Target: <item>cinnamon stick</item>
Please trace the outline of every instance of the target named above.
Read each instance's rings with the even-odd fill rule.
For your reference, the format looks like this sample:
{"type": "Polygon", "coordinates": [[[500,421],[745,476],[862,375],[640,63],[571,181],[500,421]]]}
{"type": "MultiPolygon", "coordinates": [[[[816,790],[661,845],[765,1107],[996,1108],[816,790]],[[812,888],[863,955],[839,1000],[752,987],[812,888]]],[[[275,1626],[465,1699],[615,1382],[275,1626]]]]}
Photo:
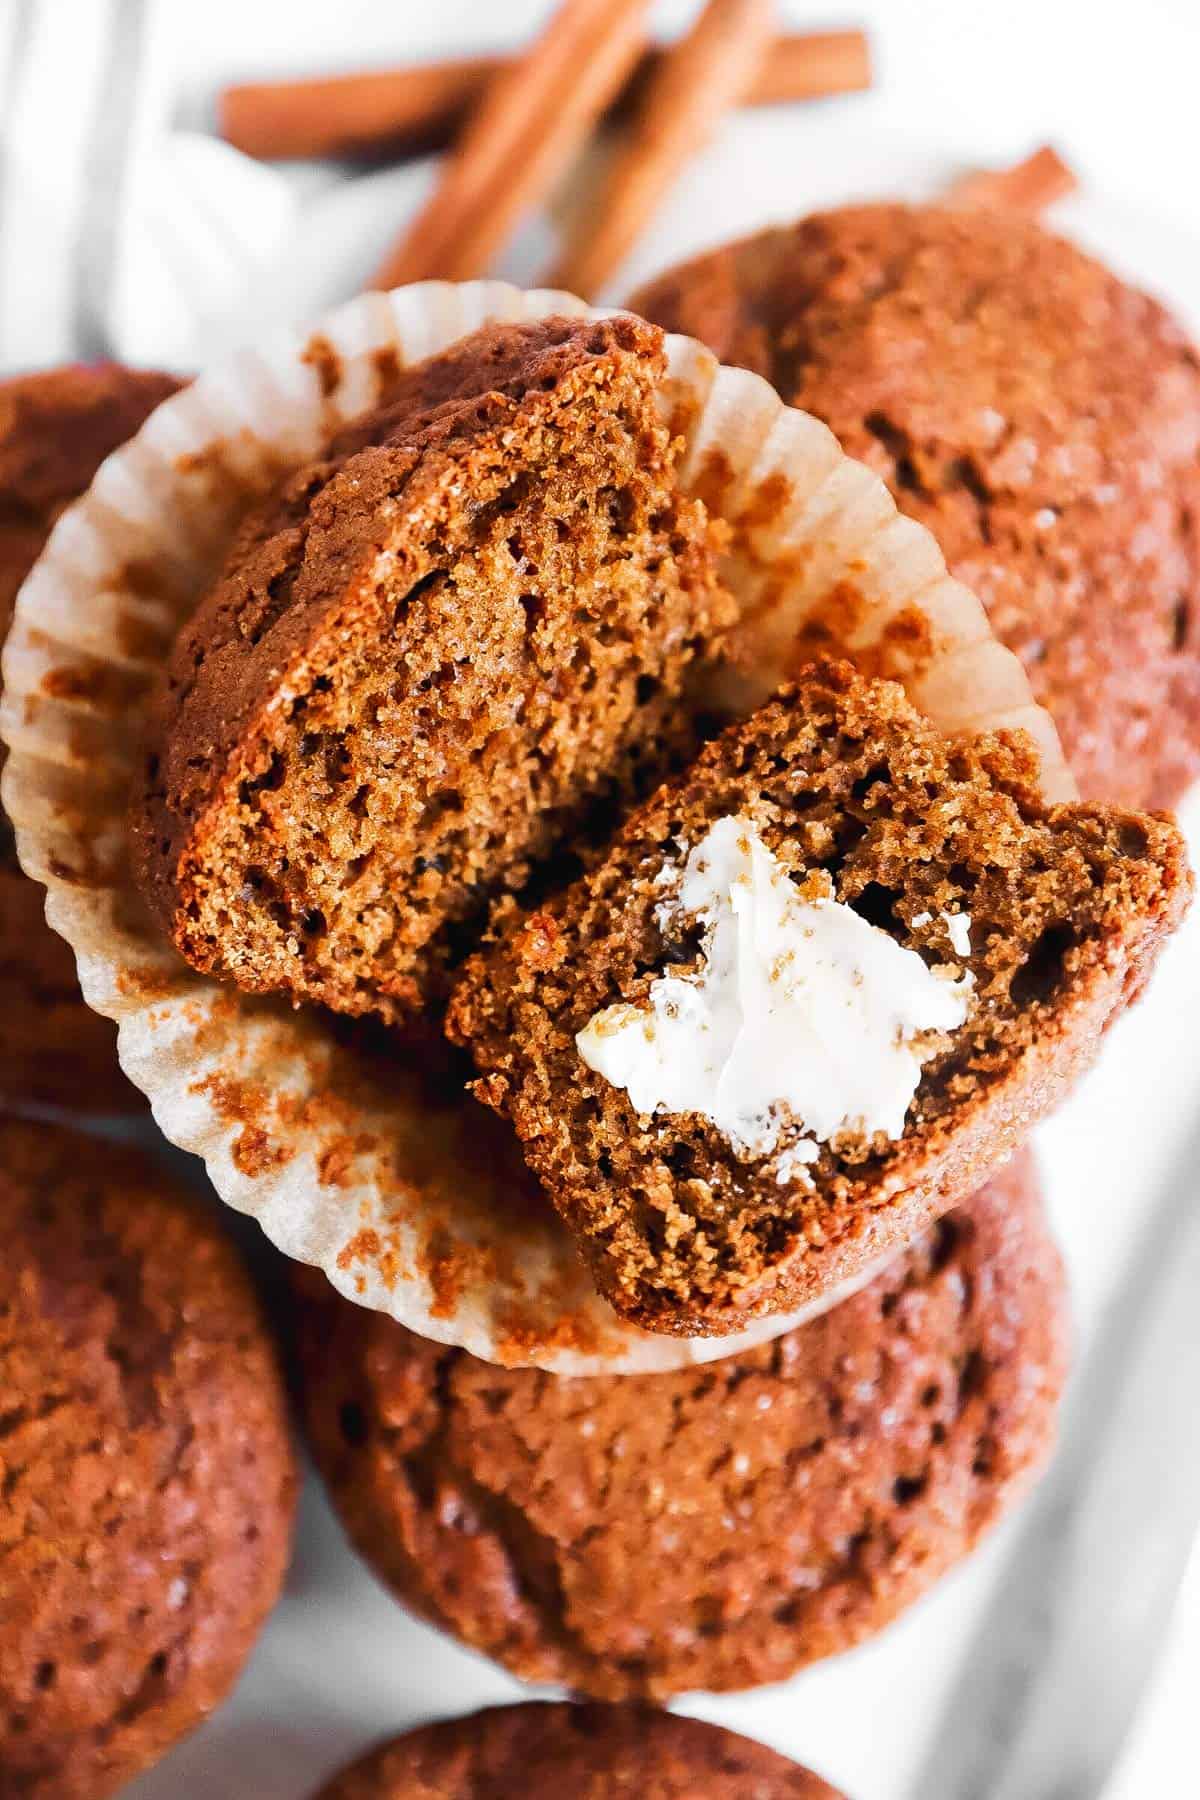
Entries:
{"type": "MultiPolygon", "coordinates": [[[[373,160],[445,148],[480,99],[490,79],[510,65],[501,56],[480,57],[322,78],[236,85],[225,89],[218,102],[220,132],[230,144],[260,159],[321,158],[373,160]]],[[[782,34],[773,40],[743,103],[763,105],[804,101],[861,91],[871,86],[869,42],[861,30],[782,34]]],[[[662,49],[645,50],[615,105],[628,110],[662,63],[662,49]]]]}
{"type": "Polygon", "coordinates": [[[645,44],[644,24],[651,0],[565,0],[526,57],[504,69],[489,86],[446,165],[432,197],[377,272],[372,285],[387,287],[434,277],[463,281],[483,274],[520,217],[543,200],[566,169],[598,118],[623,86],[645,44]]]}
{"type": "Polygon", "coordinates": [[[1036,214],[1075,191],[1079,185],[1075,174],[1052,146],[1044,145],[1022,161],[1007,168],[974,171],[958,179],[947,189],[944,197],[947,204],[969,208],[1004,209],[1036,214]]]}
{"type": "Polygon", "coordinates": [[[593,210],[579,223],[545,282],[591,299],[621,264],[688,160],[704,145],[724,111],[738,104],[761,68],[773,34],[774,6],[771,0],[709,0],[691,31],[667,54],[647,86],[629,132],[593,210]]]}
{"type": "Polygon", "coordinates": [[[333,158],[366,159],[444,148],[481,98],[490,80],[509,65],[500,57],[480,57],[330,77],[237,85],[225,89],[218,98],[218,128],[225,141],[259,159],[333,158]]]}

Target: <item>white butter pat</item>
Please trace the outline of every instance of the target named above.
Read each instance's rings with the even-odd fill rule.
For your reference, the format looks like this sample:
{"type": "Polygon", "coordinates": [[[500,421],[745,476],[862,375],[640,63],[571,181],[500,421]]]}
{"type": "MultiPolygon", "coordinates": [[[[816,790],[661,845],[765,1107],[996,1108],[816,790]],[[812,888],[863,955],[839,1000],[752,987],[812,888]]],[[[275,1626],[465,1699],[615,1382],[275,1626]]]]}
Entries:
{"type": "MultiPolygon", "coordinates": [[[[784,1141],[776,1169],[779,1182],[804,1178],[804,1166],[820,1155],[818,1146],[842,1132],[898,1138],[937,1035],[955,1030],[967,1018],[973,977],[930,968],[919,956],[833,898],[807,898],[745,817],[721,818],[686,857],[675,894],[655,910],[660,927],[693,918],[704,928],[700,969],[687,975],[663,974],[652,982],[648,1006],[615,1005],[597,1013],[575,1039],[586,1065],[626,1092],[639,1115],[697,1113],[714,1123],[741,1157],[769,1156],[784,1141]]],[[[949,926],[956,949],[970,921],[960,914],[949,926]]]]}

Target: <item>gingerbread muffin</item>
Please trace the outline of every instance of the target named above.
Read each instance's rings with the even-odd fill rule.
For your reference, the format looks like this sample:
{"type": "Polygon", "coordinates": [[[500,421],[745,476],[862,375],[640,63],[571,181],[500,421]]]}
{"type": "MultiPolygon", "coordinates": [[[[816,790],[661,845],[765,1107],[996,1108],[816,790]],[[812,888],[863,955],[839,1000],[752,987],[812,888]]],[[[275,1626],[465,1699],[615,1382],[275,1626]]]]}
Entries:
{"type": "Polygon", "coordinates": [[[876,204],[819,214],[709,253],[644,285],[630,303],[648,318],[706,341],[722,360],[762,373],[788,402],[826,421],[847,451],[884,475],[901,510],[932,529],[954,573],[979,595],[1000,638],[1022,657],[1037,697],[1053,715],[1084,796],[1152,807],[1172,803],[1200,768],[1200,357],[1171,315],[1076,248],[1019,216],[876,204]]]}
{"type": "MultiPolygon", "coordinates": [[[[18,591],[60,512],[87,488],[104,457],[137,431],[149,413],[179,386],[169,376],[110,364],[70,366],[0,382],[0,637],[7,632],[18,591]]],[[[73,952],[44,922],[44,891],[21,874],[7,825],[0,818],[0,1101],[67,1105],[86,1112],[113,1113],[140,1109],[144,1103],[122,1074],[116,1059],[114,1025],[90,1011],[80,996],[73,952]]]]}
{"type": "Polygon", "coordinates": [[[762,1745],[708,1723],[635,1706],[532,1702],[493,1709],[413,1730],[375,1750],[325,1786],[316,1800],[565,1800],[609,1800],[616,1795],[643,1800],[840,1800],[836,1791],[816,1775],[762,1745]]]}
{"type": "Polygon", "coordinates": [[[493,893],[517,887],[599,801],[656,764],[677,727],[682,679],[733,606],[716,582],[714,542],[703,508],[677,491],[669,437],[656,418],[655,389],[666,368],[660,332],[629,317],[487,327],[399,378],[386,404],[338,436],[322,461],[298,473],[241,531],[220,580],[182,635],[158,709],[134,835],[141,885],[186,960],[252,990],[272,990],[394,1023],[422,1007],[493,893]]]}
{"type": "Polygon", "coordinates": [[[146,1158],[123,1148],[37,1124],[0,1123],[0,1212],[5,1247],[0,1292],[0,1793],[51,1800],[92,1800],[115,1791],[202,1719],[230,1690],[276,1597],[287,1562],[297,1478],[280,1370],[254,1291],[234,1251],[206,1207],[172,1187],[146,1158]]]}
{"type": "Polygon", "coordinates": [[[298,1276],[300,1357],[309,1443],[353,1544],[407,1604],[522,1677],[609,1699],[662,1698],[691,1689],[730,1690],[772,1682],[878,1632],[969,1550],[1023,1490],[1050,1448],[1065,1364],[1064,1286],[1059,1258],[1047,1234],[1031,1166],[1022,1156],[968,1203],[933,1227],[860,1294],[771,1343],[698,1368],[648,1376],[565,1378],[530,1369],[505,1370],[413,1335],[390,1319],[346,1302],[314,1271],[298,1276]]]}
{"type": "Polygon", "coordinates": [[[653,1331],[718,1334],[819,1299],[974,1190],[1094,1058],[1101,1034],[1142,986],[1191,894],[1184,845],[1169,819],[1080,805],[1045,807],[1032,743],[1019,733],[949,741],[917,714],[898,685],[815,664],[793,688],[708,744],[693,766],[630,816],[601,862],[567,890],[500,924],[498,940],[466,963],[447,1022],[481,1069],[476,1093],[512,1120],[531,1165],[586,1255],[600,1290],[622,1314],[653,1331]]]}

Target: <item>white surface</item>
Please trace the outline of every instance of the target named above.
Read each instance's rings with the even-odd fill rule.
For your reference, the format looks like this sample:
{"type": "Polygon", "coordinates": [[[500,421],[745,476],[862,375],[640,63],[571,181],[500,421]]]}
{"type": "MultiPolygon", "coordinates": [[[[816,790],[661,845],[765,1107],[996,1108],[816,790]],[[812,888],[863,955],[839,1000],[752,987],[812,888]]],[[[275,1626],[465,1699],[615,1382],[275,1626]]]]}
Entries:
{"type": "MultiPolygon", "coordinates": [[[[1023,0],[984,10],[954,0],[876,0],[847,9],[874,27],[880,91],[830,108],[742,116],[691,175],[627,274],[628,281],[691,249],[815,205],[867,193],[927,192],[964,160],[1010,157],[1051,136],[1090,180],[1090,195],[1061,211],[1062,224],[1174,301],[1200,327],[1200,242],[1189,219],[1200,140],[1194,85],[1200,58],[1200,10],[1192,0],[1147,0],[1134,10],[1065,0],[1023,0]]],[[[404,1617],[342,1546],[323,1502],[310,1486],[290,1585],[233,1700],[158,1770],[128,1791],[139,1800],[296,1800],[338,1763],[386,1731],[523,1692],[502,1673],[404,1617]]],[[[1180,1145],[1200,1094],[1200,917],[1172,948],[1147,1001],[1113,1033],[1104,1062],[1040,1140],[1053,1215],[1069,1259],[1082,1342],[1111,1295],[1156,1183],[1180,1145]]],[[[1005,1531],[880,1640],[775,1689],[687,1706],[809,1761],[859,1800],[899,1800],[921,1757],[963,1643],[1003,1570],[1005,1531]]],[[[453,0],[424,9],[345,0],[332,10],[285,0],[208,0],[203,8],[170,8],[186,116],[201,120],[215,85],[238,74],[357,65],[519,40],[544,8],[533,1],[453,0]]],[[[312,311],[333,295],[316,287],[368,267],[419,191],[421,172],[377,175],[345,198],[326,171],[305,169],[289,177],[308,202],[283,300],[312,311]]],[[[1200,1672],[1200,1564],[1196,1565],[1157,1683],[1106,1800],[1194,1792],[1193,1710],[1200,1672]]],[[[829,24],[838,8],[786,7],[795,23],[829,24]]],[[[535,268],[547,236],[535,226],[516,255],[535,268]]]]}

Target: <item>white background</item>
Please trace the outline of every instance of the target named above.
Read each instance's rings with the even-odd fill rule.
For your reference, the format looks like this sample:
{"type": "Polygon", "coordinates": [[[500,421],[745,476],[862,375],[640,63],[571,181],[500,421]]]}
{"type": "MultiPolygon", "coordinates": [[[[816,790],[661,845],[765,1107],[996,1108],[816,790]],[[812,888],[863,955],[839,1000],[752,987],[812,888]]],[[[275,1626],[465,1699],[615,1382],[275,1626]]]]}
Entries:
{"type": "MultiPolygon", "coordinates": [[[[871,192],[928,192],[963,162],[1010,159],[1050,136],[1087,179],[1087,195],[1060,218],[1200,322],[1200,230],[1194,212],[1200,157],[1200,7],[1195,0],[1144,0],[1136,8],[1106,0],[1016,0],[985,8],[965,0],[874,0],[845,16],[795,3],[783,9],[795,25],[868,24],[876,47],[877,91],[833,106],[745,116],[727,128],[675,198],[627,280],[695,247],[818,204],[871,192]]],[[[310,1482],[289,1587],[233,1700],[167,1762],[129,1791],[140,1800],[294,1800],[375,1737],[424,1719],[519,1696],[516,1682],[404,1616],[344,1548],[324,1503],[310,1482]]],[[[1116,1287],[1123,1261],[1200,1098],[1200,923],[1193,921],[1146,1005],[1115,1032],[1104,1065],[1042,1137],[1051,1208],[1071,1265],[1081,1349],[1116,1287]]],[[[1007,1530],[879,1641],[770,1691],[692,1702],[687,1708],[759,1737],[811,1763],[859,1800],[899,1800],[920,1763],[969,1629],[997,1582],[1011,1533],[1007,1530]]],[[[178,117],[193,126],[209,120],[214,89],[234,77],[366,65],[518,43],[546,10],[534,0],[446,0],[422,7],[396,0],[207,0],[166,8],[178,117]]],[[[305,205],[285,263],[263,287],[265,313],[301,312],[351,291],[412,204],[425,177],[418,171],[379,175],[347,193],[331,171],[305,169],[290,176],[305,205]]],[[[1191,1580],[1163,1664],[1107,1800],[1196,1792],[1193,1714],[1200,1671],[1200,1569],[1191,1580]]],[[[524,234],[511,272],[532,275],[546,243],[537,226],[524,234]]],[[[664,32],[686,18],[689,6],[662,5],[664,32]]]]}

